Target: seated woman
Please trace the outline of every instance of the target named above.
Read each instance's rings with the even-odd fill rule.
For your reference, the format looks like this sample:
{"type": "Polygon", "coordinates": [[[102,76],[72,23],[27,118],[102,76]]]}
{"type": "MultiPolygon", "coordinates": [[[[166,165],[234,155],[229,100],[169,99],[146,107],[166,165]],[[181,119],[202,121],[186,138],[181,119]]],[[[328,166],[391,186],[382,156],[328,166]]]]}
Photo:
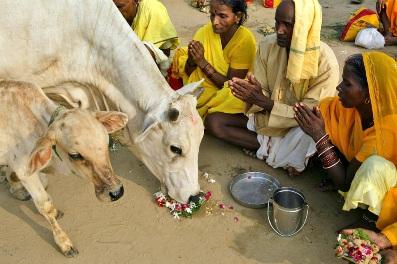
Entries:
{"type": "Polygon", "coordinates": [[[302,104],[295,104],[295,117],[302,130],[314,139],[316,145],[318,156],[329,177],[338,189],[344,192],[345,201],[343,209],[347,211],[356,208],[360,205],[368,205],[368,210],[376,215],[380,213],[382,202],[386,194],[397,182],[397,173],[395,165],[397,160],[397,64],[395,60],[384,53],[376,52],[365,52],[367,53],[353,55],[346,60],[343,72],[343,80],[337,88],[339,97],[326,98],[320,102],[319,108],[310,109],[302,104]],[[340,162],[344,159],[348,162],[340,162]]]}
{"type": "Polygon", "coordinates": [[[156,47],[163,51],[164,55],[170,56],[170,50],[175,49],[179,44],[179,40],[177,36],[177,33],[168,15],[167,9],[165,7],[159,0],[113,0],[113,1],[128,23],[132,28],[140,40],[151,43],[156,47]]]}
{"type": "Polygon", "coordinates": [[[385,38],[385,45],[396,45],[397,43],[397,1],[391,0],[377,0],[376,7],[380,20],[383,26],[383,34],[385,38]]]}
{"type": "Polygon", "coordinates": [[[251,31],[242,26],[247,17],[247,6],[244,0],[211,0],[210,5],[210,17],[211,23],[206,24],[197,31],[187,48],[182,48],[177,50],[173,60],[172,73],[174,77],[182,78],[184,84],[190,83],[204,79],[203,85],[204,91],[198,99],[197,109],[199,113],[203,118],[215,112],[221,112],[233,114],[242,114],[244,111],[244,103],[232,95],[230,90],[227,85],[227,81],[234,77],[244,78],[250,69],[255,56],[256,48],[255,38],[251,31]]]}

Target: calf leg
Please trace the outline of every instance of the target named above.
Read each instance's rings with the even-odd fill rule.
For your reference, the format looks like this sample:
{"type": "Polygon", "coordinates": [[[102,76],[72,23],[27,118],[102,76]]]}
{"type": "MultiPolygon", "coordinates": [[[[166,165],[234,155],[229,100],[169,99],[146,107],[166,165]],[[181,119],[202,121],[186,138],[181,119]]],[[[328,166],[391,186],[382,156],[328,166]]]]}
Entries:
{"type": "MultiPolygon", "coordinates": [[[[6,175],[6,177],[9,187],[9,191],[11,195],[15,198],[19,200],[25,201],[30,199],[31,197],[29,193],[23,186],[15,172],[11,172],[8,168],[8,171],[4,171],[6,175]]],[[[48,179],[46,174],[40,172],[39,174],[41,182],[45,189],[47,188],[48,184],[48,179]]]]}
{"type": "Polygon", "coordinates": [[[55,208],[51,199],[47,192],[45,190],[42,184],[38,173],[28,176],[24,177],[20,179],[23,185],[28,191],[32,197],[36,207],[40,213],[44,216],[46,220],[50,223],[54,238],[56,243],[64,255],[68,257],[72,257],[77,256],[78,252],[73,246],[71,241],[67,235],[61,228],[58,223],[56,219],[59,214],[57,209],[55,208]]]}
{"type": "Polygon", "coordinates": [[[31,197],[27,190],[24,188],[18,177],[15,172],[8,171],[6,174],[6,178],[8,182],[9,187],[9,191],[11,195],[15,198],[19,200],[25,201],[30,199],[31,197]]]}

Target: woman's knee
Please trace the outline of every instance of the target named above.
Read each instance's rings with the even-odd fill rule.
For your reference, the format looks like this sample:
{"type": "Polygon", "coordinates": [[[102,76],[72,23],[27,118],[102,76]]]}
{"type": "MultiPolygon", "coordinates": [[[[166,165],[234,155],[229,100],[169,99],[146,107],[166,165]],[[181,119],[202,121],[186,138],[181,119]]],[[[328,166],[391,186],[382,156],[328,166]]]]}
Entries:
{"type": "Polygon", "coordinates": [[[387,185],[387,189],[395,185],[397,181],[397,173],[395,165],[390,161],[380,156],[376,155],[372,155],[365,160],[357,171],[355,175],[355,180],[366,182],[375,182],[381,185],[387,185]]]}
{"type": "Polygon", "coordinates": [[[226,123],[222,117],[217,113],[213,113],[215,114],[210,114],[206,116],[204,123],[206,131],[212,135],[219,138],[223,138],[225,136],[226,130],[226,123]]]}
{"type": "Polygon", "coordinates": [[[394,164],[390,161],[381,156],[377,155],[373,155],[369,157],[362,163],[361,167],[367,167],[367,169],[379,169],[383,170],[385,169],[390,170],[394,170],[396,169],[394,164]]]}

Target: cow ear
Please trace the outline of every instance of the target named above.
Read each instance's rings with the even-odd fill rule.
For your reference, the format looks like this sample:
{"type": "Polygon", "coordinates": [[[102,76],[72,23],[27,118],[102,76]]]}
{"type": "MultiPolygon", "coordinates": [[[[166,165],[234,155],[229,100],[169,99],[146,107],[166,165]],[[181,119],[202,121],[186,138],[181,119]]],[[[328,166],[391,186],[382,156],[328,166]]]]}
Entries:
{"type": "Polygon", "coordinates": [[[159,124],[159,120],[150,115],[147,115],[144,119],[142,128],[138,135],[133,139],[134,143],[137,143],[143,140],[147,135],[150,130],[154,127],[159,124]]]}
{"type": "Polygon", "coordinates": [[[54,140],[50,137],[48,133],[46,135],[39,139],[37,143],[36,144],[35,149],[32,151],[28,165],[28,170],[30,174],[30,175],[35,173],[43,169],[47,166],[51,159],[52,155],[52,146],[55,145],[55,140],[54,140]]]}
{"type": "Polygon", "coordinates": [[[113,133],[123,128],[127,124],[128,120],[128,116],[125,114],[120,112],[114,111],[99,111],[95,113],[96,119],[103,124],[109,134],[113,133]]]}
{"type": "Polygon", "coordinates": [[[203,92],[204,92],[204,88],[203,87],[199,87],[195,89],[191,94],[198,99],[203,92]]]}

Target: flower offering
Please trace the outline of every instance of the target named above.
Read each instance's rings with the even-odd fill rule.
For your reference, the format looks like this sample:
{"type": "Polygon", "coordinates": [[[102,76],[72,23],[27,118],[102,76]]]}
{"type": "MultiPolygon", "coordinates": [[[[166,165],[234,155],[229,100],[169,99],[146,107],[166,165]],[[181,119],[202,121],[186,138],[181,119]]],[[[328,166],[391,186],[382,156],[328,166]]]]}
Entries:
{"type": "Polygon", "coordinates": [[[159,207],[164,207],[168,208],[170,212],[173,216],[174,218],[179,219],[182,217],[191,218],[193,214],[199,210],[210,198],[211,196],[211,192],[204,193],[202,192],[200,193],[200,197],[196,202],[192,202],[184,204],[177,202],[161,192],[158,192],[154,193],[155,200],[159,207]]]}
{"type": "Polygon", "coordinates": [[[356,229],[351,235],[339,234],[335,251],[335,255],[338,257],[344,258],[354,263],[361,264],[380,264],[382,259],[379,253],[379,248],[376,244],[372,242],[368,236],[364,231],[360,229],[356,229]]]}

